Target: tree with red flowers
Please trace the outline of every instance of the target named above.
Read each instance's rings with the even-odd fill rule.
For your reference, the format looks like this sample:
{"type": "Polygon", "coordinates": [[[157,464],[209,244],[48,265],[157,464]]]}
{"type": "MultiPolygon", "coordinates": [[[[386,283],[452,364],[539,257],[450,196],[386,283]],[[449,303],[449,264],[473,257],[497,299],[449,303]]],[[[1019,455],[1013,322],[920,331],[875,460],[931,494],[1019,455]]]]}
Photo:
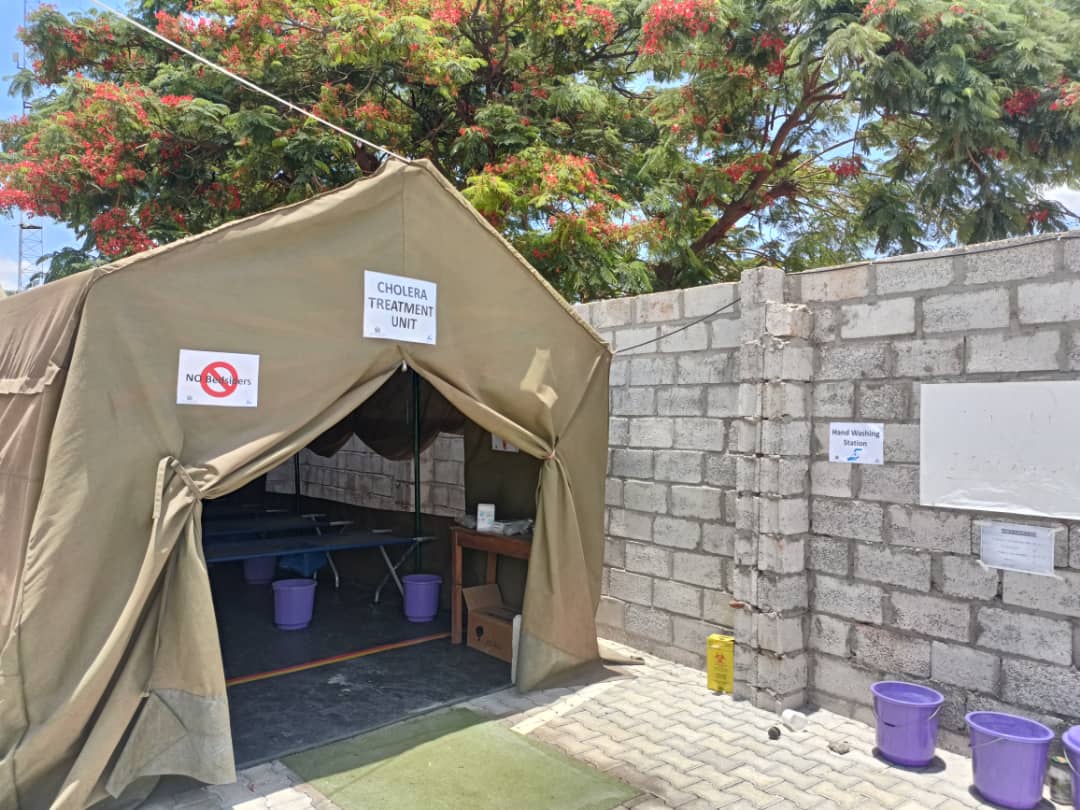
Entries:
{"type": "MultiPolygon", "coordinates": [[[[791,270],[934,245],[968,243],[1067,227],[1073,215],[1041,195],[1048,186],[1074,183],[1080,131],[1080,57],[1074,55],[1080,20],[1074,0],[645,0],[296,0],[142,0],[137,13],[160,33],[332,122],[406,156],[429,158],[568,298],[585,299],[729,279],[747,264],[774,263],[791,270]]],[[[122,256],[343,184],[375,170],[382,156],[207,69],[123,22],[98,14],[66,16],[44,7],[22,35],[35,61],[15,78],[14,90],[34,98],[29,116],[0,124],[0,209],[54,217],[75,229],[85,242],[53,259],[53,276],[122,256]]]]}

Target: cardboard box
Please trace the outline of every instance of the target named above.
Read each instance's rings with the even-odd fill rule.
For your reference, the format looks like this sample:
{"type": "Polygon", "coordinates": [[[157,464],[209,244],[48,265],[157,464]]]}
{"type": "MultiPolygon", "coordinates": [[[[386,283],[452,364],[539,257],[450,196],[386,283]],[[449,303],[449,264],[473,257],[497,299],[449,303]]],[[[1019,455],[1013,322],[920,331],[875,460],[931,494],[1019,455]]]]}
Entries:
{"type": "Polygon", "coordinates": [[[506,662],[511,663],[513,658],[513,625],[517,612],[503,603],[501,593],[497,583],[467,588],[462,590],[468,611],[467,620],[467,645],[506,662]]]}

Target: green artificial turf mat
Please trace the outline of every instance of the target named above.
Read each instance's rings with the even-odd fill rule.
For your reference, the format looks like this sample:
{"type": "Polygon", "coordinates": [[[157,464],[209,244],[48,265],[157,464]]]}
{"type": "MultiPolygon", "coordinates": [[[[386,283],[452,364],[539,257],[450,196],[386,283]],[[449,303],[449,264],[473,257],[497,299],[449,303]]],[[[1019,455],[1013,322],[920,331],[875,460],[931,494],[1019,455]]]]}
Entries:
{"type": "Polygon", "coordinates": [[[539,743],[470,711],[459,709],[432,714],[390,726],[364,735],[284,758],[285,764],[343,810],[428,810],[468,808],[472,810],[609,810],[638,795],[637,790],[546,745],[539,743]]]}

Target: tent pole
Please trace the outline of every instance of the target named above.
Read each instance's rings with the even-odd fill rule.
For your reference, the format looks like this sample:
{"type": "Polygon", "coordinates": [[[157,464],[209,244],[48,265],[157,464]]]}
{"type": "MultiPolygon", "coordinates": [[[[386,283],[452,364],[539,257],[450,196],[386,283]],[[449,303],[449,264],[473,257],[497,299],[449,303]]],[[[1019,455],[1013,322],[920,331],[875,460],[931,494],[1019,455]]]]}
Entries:
{"type": "MultiPolygon", "coordinates": [[[[414,537],[420,537],[422,533],[421,502],[421,481],[420,452],[421,436],[420,413],[420,377],[416,371],[412,369],[413,428],[413,461],[414,483],[414,537]]],[[[417,545],[416,556],[416,567],[418,571],[422,566],[422,549],[417,545]]]]}
{"type": "Polygon", "coordinates": [[[295,500],[295,510],[298,515],[303,514],[302,504],[301,481],[301,468],[299,452],[294,455],[294,478],[295,500]]]}

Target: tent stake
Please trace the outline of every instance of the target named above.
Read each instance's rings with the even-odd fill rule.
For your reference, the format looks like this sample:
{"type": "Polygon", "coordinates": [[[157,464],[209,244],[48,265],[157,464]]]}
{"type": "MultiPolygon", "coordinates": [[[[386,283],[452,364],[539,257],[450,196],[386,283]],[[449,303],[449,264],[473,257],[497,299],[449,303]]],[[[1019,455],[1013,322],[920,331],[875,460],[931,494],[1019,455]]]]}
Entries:
{"type": "MultiPolygon", "coordinates": [[[[414,369],[412,375],[413,425],[413,461],[414,483],[414,537],[420,537],[422,533],[421,502],[421,481],[420,452],[421,436],[420,413],[420,377],[414,369]]],[[[416,554],[416,570],[420,570],[422,566],[422,549],[417,545],[416,554]]]]}

